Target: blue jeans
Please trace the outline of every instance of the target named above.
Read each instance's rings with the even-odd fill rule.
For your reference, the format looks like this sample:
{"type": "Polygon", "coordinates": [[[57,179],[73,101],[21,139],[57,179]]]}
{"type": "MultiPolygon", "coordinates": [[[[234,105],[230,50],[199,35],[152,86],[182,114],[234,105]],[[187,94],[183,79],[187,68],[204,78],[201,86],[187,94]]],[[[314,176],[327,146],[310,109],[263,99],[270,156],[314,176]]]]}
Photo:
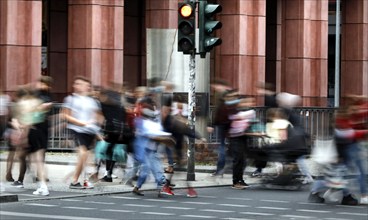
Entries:
{"type": "Polygon", "coordinates": [[[160,159],[156,150],[145,149],[145,159],[143,163],[141,164],[139,177],[137,182],[137,186],[139,189],[143,185],[147,178],[150,172],[151,171],[154,177],[158,187],[162,186],[166,183],[166,179],[164,175],[163,170],[160,159]]]}
{"type": "Polygon", "coordinates": [[[216,127],[217,133],[219,137],[220,141],[220,145],[218,151],[218,159],[217,164],[216,173],[223,173],[226,161],[226,152],[225,135],[225,130],[224,126],[220,125],[216,127]]]}
{"type": "Polygon", "coordinates": [[[360,193],[364,195],[365,194],[367,194],[366,175],[366,171],[364,165],[365,162],[362,156],[363,151],[360,147],[359,143],[356,142],[345,146],[344,151],[344,157],[346,161],[345,162],[349,169],[350,168],[356,168],[358,172],[358,176],[357,179],[360,189],[360,193]]]}

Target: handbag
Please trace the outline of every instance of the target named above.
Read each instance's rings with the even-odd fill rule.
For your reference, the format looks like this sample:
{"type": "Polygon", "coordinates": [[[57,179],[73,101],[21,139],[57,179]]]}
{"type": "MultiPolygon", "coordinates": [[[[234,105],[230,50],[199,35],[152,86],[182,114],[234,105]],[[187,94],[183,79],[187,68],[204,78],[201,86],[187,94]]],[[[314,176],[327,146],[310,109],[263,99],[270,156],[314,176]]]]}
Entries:
{"type": "Polygon", "coordinates": [[[338,161],[338,154],[336,146],[335,141],[334,139],[323,140],[317,139],[311,152],[311,159],[319,164],[329,164],[334,163],[338,161]]]}
{"type": "Polygon", "coordinates": [[[118,162],[126,162],[127,155],[126,154],[126,145],[122,144],[117,144],[114,146],[113,157],[112,155],[112,160],[118,162]]]}
{"type": "Polygon", "coordinates": [[[94,148],[95,152],[95,158],[101,160],[105,160],[106,158],[106,151],[109,143],[103,140],[100,140],[96,142],[95,149],[94,148]]]}

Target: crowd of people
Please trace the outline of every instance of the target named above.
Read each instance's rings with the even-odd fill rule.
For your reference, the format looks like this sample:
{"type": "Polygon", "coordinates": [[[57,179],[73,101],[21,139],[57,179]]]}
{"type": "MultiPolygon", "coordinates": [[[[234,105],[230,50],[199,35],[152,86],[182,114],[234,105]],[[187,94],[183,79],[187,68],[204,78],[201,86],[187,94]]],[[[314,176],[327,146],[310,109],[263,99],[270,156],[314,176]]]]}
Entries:
{"type": "MultiPolygon", "coordinates": [[[[157,185],[158,195],[174,195],[172,178],[176,166],[184,166],[183,150],[185,137],[193,138],[202,142],[207,141],[200,133],[188,127],[186,103],[173,99],[174,84],[155,78],[150,80],[147,86],[141,86],[131,90],[113,82],[106,88],[93,86],[88,78],[78,75],[73,81],[73,93],[65,97],[58,117],[65,122],[68,132],[72,135],[78,159],[68,187],[72,189],[84,189],[93,188],[96,181],[113,182],[113,171],[118,162],[125,161],[125,172],[121,182],[132,187],[132,193],[139,196],[145,195],[141,189],[148,176],[152,175],[157,185]],[[92,156],[96,166],[93,175],[87,175],[85,170],[92,156]],[[168,166],[164,168],[160,153],[164,152],[167,159],[168,166]],[[98,175],[102,164],[105,168],[104,176],[98,175]],[[123,150],[125,155],[120,155],[123,150]]],[[[211,176],[223,176],[226,163],[231,163],[232,172],[232,189],[244,189],[249,187],[244,178],[244,172],[250,155],[248,146],[250,138],[265,138],[267,147],[256,154],[263,157],[251,158],[256,168],[250,177],[261,177],[268,162],[277,162],[278,174],[282,173],[283,165],[294,161],[304,178],[303,183],[313,183],[309,197],[310,202],[323,202],[328,193],[321,194],[333,188],[327,179],[315,181],[305,164],[305,157],[309,154],[308,135],[303,128],[300,117],[293,109],[301,103],[301,97],[288,93],[276,93],[275,87],[270,84],[260,84],[257,89],[264,98],[266,113],[266,121],[260,121],[252,108],[256,105],[254,97],[242,95],[226,81],[217,79],[210,85],[215,92],[215,111],[206,130],[210,133],[217,132],[219,139],[218,158],[216,171],[211,176]],[[231,162],[226,161],[227,154],[231,156],[231,162]]],[[[45,196],[49,195],[47,174],[45,170],[45,154],[47,150],[50,125],[49,119],[53,101],[51,94],[52,77],[42,76],[36,83],[19,87],[14,100],[5,94],[0,94],[1,102],[1,134],[7,141],[9,148],[7,163],[6,181],[12,182],[13,187],[23,187],[26,170],[32,167],[29,162],[34,162],[33,177],[39,184],[33,194],[45,196]],[[15,158],[19,163],[19,175],[17,179],[13,178],[12,171],[15,158]]],[[[368,204],[368,198],[366,188],[366,169],[360,154],[363,141],[367,140],[368,128],[367,123],[368,113],[367,100],[360,97],[351,97],[347,105],[340,108],[336,114],[334,138],[339,155],[334,165],[348,169],[357,169],[360,192],[360,203],[347,187],[340,187],[343,192],[342,205],[368,204]]],[[[188,183],[187,197],[196,197],[197,193],[188,183]]]]}

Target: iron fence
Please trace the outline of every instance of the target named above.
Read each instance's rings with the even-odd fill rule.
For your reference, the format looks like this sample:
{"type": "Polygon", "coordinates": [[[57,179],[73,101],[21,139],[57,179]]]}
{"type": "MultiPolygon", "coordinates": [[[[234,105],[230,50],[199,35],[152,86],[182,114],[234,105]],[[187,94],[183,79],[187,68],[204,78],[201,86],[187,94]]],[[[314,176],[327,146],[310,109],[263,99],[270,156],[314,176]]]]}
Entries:
{"type": "MultiPolygon", "coordinates": [[[[303,108],[297,108],[294,110],[300,117],[301,123],[305,129],[308,134],[310,135],[312,140],[319,138],[325,139],[331,137],[332,135],[333,118],[335,110],[334,108],[326,108],[308,107],[303,108]]],[[[59,111],[61,107],[61,104],[55,104],[52,110],[50,121],[50,129],[49,150],[70,150],[75,147],[73,142],[71,136],[66,127],[66,122],[59,117],[59,111]]],[[[264,107],[255,107],[256,115],[257,119],[261,122],[265,122],[266,116],[266,112],[264,107]]],[[[209,134],[208,139],[209,143],[215,143],[219,141],[218,134],[215,129],[214,133],[209,134]]],[[[209,118],[211,119],[214,111],[214,107],[211,107],[209,112],[210,116],[209,118]]]]}

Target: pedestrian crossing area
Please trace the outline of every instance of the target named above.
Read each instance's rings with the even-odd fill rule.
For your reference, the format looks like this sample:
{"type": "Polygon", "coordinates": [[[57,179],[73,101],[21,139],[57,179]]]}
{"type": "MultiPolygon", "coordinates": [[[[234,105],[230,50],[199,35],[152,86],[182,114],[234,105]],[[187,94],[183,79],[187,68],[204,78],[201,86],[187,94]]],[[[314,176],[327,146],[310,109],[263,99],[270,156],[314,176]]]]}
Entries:
{"type": "Polygon", "coordinates": [[[115,194],[100,196],[91,196],[72,198],[32,201],[1,205],[0,215],[2,220],[9,219],[90,219],[94,220],[98,219],[102,220],[125,219],[217,219],[240,220],[263,219],[296,219],[353,220],[368,219],[367,206],[347,206],[327,204],[317,204],[305,202],[299,199],[305,197],[305,192],[298,193],[292,200],[293,194],[289,193],[287,197],[276,199],[266,199],[268,191],[263,191],[253,192],[251,196],[242,191],[221,188],[221,190],[229,192],[214,197],[216,189],[211,189],[198,189],[199,194],[199,198],[187,198],[185,192],[178,190],[176,195],[162,198],[157,198],[156,192],[147,192],[144,197],[138,197],[131,194],[115,194]],[[18,212],[20,208],[23,212],[18,212]]]}

